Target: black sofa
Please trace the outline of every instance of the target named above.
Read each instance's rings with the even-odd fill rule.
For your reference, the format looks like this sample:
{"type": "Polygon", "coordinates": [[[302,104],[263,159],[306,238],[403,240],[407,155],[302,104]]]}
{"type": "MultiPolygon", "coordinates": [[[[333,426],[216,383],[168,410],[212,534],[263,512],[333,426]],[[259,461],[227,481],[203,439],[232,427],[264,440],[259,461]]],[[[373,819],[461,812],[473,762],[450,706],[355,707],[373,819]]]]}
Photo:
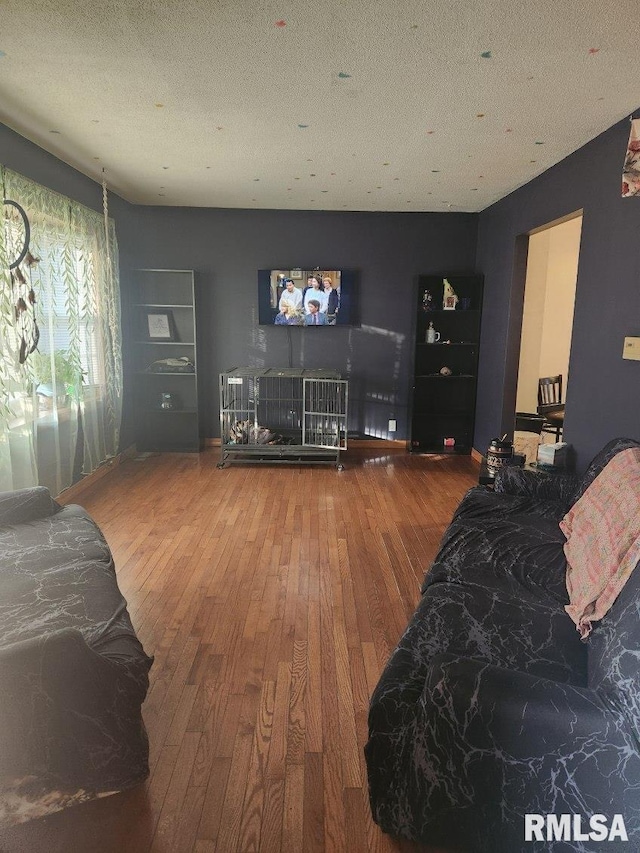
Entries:
{"type": "Polygon", "coordinates": [[[505,469],[496,477],[495,492],[484,486],[471,489],[458,507],[425,580],[420,601],[371,698],[368,742],[365,748],[372,814],[383,830],[395,836],[472,853],[494,853],[640,850],[640,573],[637,566],[613,606],[584,643],[563,608],[568,602],[565,581],[564,537],[557,523],[616,453],[639,443],[619,438],[603,448],[582,477],[541,475],[517,469],[505,469]],[[542,840],[525,841],[524,819],[524,815],[580,815],[582,841],[553,830],[542,840]],[[592,815],[604,814],[610,832],[616,814],[621,815],[629,840],[598,841],[588,837],[592,815]]]}
{"type": "Polygon", "coordinates": [[[60,507],[45,488],[40,487],[0,494],[0,827],[16,824],[81,801],[133,787],[148,776],[148,741],[140,710],[148,688],[148,671],[153,661],[145,653],[134,632],[124,600],[118,588],[113,560],[107,543],[89,515],[78,506],[60,507]]]}

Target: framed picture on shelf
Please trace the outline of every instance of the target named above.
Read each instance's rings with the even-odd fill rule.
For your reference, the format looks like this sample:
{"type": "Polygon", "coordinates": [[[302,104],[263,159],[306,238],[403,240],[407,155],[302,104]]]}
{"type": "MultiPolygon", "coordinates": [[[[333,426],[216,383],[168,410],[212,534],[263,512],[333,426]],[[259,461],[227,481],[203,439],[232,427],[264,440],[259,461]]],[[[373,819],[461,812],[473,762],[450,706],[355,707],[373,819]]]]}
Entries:
{"type": "Polygon", "coordinates": [[[148,338],[151,341],[175,341],[175,330],[172,312],[169,311],[155,312],[147,312],[148,338]]]}

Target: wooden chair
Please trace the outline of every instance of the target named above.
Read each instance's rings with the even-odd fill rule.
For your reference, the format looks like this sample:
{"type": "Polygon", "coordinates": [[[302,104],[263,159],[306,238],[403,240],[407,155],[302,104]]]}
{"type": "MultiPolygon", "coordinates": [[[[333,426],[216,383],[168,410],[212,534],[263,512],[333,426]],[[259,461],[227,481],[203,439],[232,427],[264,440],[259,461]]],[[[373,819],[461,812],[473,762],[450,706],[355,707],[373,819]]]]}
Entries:
{"type": "Polygon", "coordinates": [[[562,401],[562,375],[539,378],[537,413],[545,418],[541,432],[555,434],[556,441],[560,441],[563,431],[565,405],[562,401]]]}

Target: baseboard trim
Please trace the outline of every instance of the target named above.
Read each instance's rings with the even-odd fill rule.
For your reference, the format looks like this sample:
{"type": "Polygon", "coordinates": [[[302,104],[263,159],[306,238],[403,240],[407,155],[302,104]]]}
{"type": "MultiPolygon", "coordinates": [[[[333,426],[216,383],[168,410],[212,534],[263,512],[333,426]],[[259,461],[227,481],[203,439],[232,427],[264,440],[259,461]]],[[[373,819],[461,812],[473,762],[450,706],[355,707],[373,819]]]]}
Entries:
{"type": "Polygon", "coordinates": [[[348,439],[348,447],[370,449],[370,448],[407,449],[407,444],[406,440],[386,439],[348,439]]]}
{"type": "Polygon", "coordinates": [[[74,502],[78,496],[94,486],[98,482],[106,476],[113,472],[122,462],[136,455],[137,451],[135,443],[111,459],[103,463],[93,472],[87,475],[81,480],[61,492],[55,499],[60,504],[65,505],[74,502]]]}
{"type": "Polygon", "coordinates": [[[472,458],[476,461],[481,463],[483,459],[483,454],[474,448],[472,448],[471,453],[472,458]]]}

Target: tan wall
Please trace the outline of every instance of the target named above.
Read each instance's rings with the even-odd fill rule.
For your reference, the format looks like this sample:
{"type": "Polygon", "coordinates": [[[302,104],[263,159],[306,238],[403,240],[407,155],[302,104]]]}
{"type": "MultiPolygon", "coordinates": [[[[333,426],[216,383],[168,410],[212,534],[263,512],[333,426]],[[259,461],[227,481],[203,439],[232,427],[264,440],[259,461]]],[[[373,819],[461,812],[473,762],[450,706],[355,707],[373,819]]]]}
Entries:
{"type": "Polygon", "coordinates": [[[564,390],[568,380],[568,372],[582,217],[576,218],[530,236],[516,407],[518,411],[536,412],[538,378],[562,373],[564,390]]]}
{"type": "Polygon", "coordinates": [[[549,230],[549,275],[546,288],[545,309],[540,352],[540,376],[562,374],[565,385],[568,377],[570,344],[573,321],[578,260],[582,219],[576,218],[549,230]]]}
{"type": "Polygon", "coordinates": [[[516,411],[527,412],[535,412],[537,404],[537,383],[540,376],[539,371],[548,267],[549,241],[549,230],[530,236],[529,245],[519,368],[516,405],[516,411]]]}

